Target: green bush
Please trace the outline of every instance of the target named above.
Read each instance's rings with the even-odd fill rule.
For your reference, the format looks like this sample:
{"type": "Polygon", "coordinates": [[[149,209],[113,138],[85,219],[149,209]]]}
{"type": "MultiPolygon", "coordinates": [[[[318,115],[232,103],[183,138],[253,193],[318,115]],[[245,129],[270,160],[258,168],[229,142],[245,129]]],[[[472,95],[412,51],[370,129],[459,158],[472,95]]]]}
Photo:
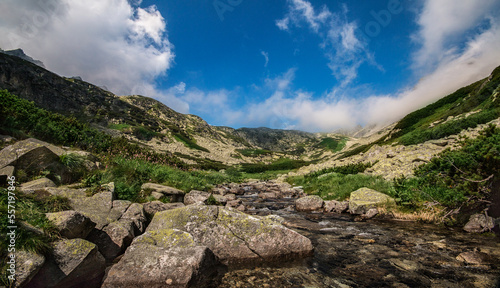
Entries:
{"type": "Polygon", "coordinates": [[[177,141],[184,143],[186,147],[210,153],[211,152],[207,149],[198,145],[194,139],[192,139],[188,136],[183,133],[175,133],[174,136],[177,141]]]}
{"type": "Polygon", "coordinates": [[[262,173],[268,171],[287,170],[291,170],[299,168],[306,165],[311,163],[301,160],[294,160],[287,158],[282,158],[270,164],[256,163],[257,164],[251,163],[246,163],[242,164],[241,170],[246,173],[262,173]]]}

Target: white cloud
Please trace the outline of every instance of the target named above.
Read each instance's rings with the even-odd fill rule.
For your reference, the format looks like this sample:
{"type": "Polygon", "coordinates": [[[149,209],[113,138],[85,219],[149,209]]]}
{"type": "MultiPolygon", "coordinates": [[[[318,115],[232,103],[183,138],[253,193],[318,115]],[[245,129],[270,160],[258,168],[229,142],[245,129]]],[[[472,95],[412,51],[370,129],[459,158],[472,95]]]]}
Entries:
{"type": "Polygon", "coordinates": [[[333,74],[340,83],[340,87],[345,87],[357,78],[358,70],[361,65],[366,62],[380,68],[375,62],[372,55],[368,52],[367,43],[360,39],[356,35],[356,31],[358,27],[356,22],[351,22],[347,20],[347,7],[345,4],[339,13],[333,13],[324,5],[319,11],[313,7],[311,3],[305,0],[288,0],[288,12],[284,18],[276,21],[276,25],[282,30],[290,31],[292,25],[298,27],[303,23],[306,23],[310,30],[321,39],[320,47],[322,48],[328,61],[327,66],[331,69],[333,74]]]}
{"type": "Polygon", "coordinates": [[[27,1],[5,0],[0,5],[0,35],[9,35],[0,39],[0,46],[4,49],[23,48],[27,54],[42,61],[48,69],[64,76],[80,76],[85,80],[98,85],[103,85],[119,95],[140,94],[166,100],[166,104],[182,110],[186,110],[187,104],[165,92],[158,91],[153,81],[172,67],[174,59],[173,45],[168,41],[166,30],[166,21],[154,5],[145,8],[137,7],[142,1],[112,0],[103,1],[97,0],[80,1],[62,0],[31,0],[27,1]]]}
{"type": "Polygon", "coordinates": [[[265,58],[265,62],[264,67],[267,67],[269,62],[269,56],[268,52],[262,51],[261,50],[261,55],[265,58]]]}
{"type": "Polygon", "coordinates": [[[421,44],[421,48],[415,55],[415,67],[427,69],[436,67],[436,64],[448,57],[455,54],[456,44],[463,38],[463,34],[477,26],[480,22],[497,13],[500,6],[498,0],[463,1],[445,0],[425,0],[423,9],[417,19],[417,23],[420,27],[419,31],[414,37],[415,41],[421,44]]]}

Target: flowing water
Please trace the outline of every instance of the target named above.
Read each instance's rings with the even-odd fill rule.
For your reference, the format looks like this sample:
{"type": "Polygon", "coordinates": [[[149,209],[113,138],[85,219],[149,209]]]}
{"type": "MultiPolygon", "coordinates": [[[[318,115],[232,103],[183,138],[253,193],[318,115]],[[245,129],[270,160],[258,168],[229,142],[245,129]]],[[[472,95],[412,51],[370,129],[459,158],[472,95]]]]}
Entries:
{"type": "Polygon", "coordinates": [[[350,214],[296,213],[293,208],[293,199],[267,200],[260,200],[254,195],[241,197],[247,206],[253,207],[249,213],[260,215],[276,214],[284,218],[286,226],[311,239],[315,248],[314,255],[310,258],[291,263],[262,266],[230,271],[225,275],[219,287],[229,288],[240,287],[372,287],[441,287],[446,288],[485,287],[500,288],[500,239],[493,235],[476,235],[464,233],[458,228],[453,229],[431,225],[408,222],[369,220],[365,222],[356,222],[350,214]],[[463,251],[472,257],[467,263],[456,259],[463,251]]]}

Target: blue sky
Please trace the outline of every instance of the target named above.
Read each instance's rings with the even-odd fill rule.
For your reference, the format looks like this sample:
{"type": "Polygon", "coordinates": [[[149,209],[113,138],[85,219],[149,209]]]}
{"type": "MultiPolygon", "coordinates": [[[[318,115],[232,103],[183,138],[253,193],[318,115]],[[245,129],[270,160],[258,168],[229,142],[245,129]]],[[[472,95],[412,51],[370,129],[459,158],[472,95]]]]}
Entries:
{"type": "Polygon", "coordinates": [[[157,99],[180,112],[198,115],[210,124],[236,127],[266,127],[326,132],[366,124],[387,125],[412,111],[432,102],[465,85],[487,76],[500,62],[500,19],[498,15],[500,0],[457,1],[449,0],[318,1],[312,0],[171,0],[167,1],[137,0],[78,1],[60,0],[5,0],[0,5],[0,33],[7,36],[0,40],[0,47],[4,49],[23,48],[27,54],[43,61],[48,69],[65,76],[77,75],[92,83],[105,86],[118,95],[139,94],[157,99]]]}

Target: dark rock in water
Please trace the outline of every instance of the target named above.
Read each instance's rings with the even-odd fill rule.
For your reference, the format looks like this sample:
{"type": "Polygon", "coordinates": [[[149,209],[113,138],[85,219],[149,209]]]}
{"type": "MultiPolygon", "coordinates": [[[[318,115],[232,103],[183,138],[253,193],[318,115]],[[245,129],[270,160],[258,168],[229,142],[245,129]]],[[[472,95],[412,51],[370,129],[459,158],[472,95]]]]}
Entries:
{"type": "Polygon", "coordinates": [[[60,240],[53,244],[53,257],[48,259],[40,270],[36,275],[25,287],[30,288],[61,287],[59,288],[70,287],[76,287],[87,288],[99,287],[105,268],[105,262],[104,258],[99,252],[96,245],[85,240],[81,239],[60,240]]]}
{"type": "Polygon", "coordinates": [[[324,209],[326,213],[330,212],[333,212],[338,214],[343,213],[347,211],[349,207],[349,201],[340,201],[333,200],[329,201],[325,201],[324,209]]]}
{"type": "Polygon", "coordinates": [[[300,198],[295,201],[296,210],[301,212],[318,211],[322,210],[324,203],[324,202],[321,197],[317,196],[318,195],[314,195],[312,196],[308,196],[301,198],[300,198]]]}
{"type": "Polygon", "coordinates": [[[170,229],[176,229],[187,232],[193,237],[194,241],[210,248],[224,264],[246,264],[252,262],[264,262],[298,258],[308,256],[312,253],[313,247],[309,239],[271,220],[247,215],[234,209],[215,206],[191,205],[181,208],[157,213],[148,227],[148,232],[170,229]]]}
{"type": "Polygon", "coordinates": [[[491,217],[487,216],[484,214],[475,214],[470,217],[468,222],[464,227],[463,229],[467,232],[472,233],[480,233],[489,231],[494,228],[495,224],[494,219],[491,217]]]}

